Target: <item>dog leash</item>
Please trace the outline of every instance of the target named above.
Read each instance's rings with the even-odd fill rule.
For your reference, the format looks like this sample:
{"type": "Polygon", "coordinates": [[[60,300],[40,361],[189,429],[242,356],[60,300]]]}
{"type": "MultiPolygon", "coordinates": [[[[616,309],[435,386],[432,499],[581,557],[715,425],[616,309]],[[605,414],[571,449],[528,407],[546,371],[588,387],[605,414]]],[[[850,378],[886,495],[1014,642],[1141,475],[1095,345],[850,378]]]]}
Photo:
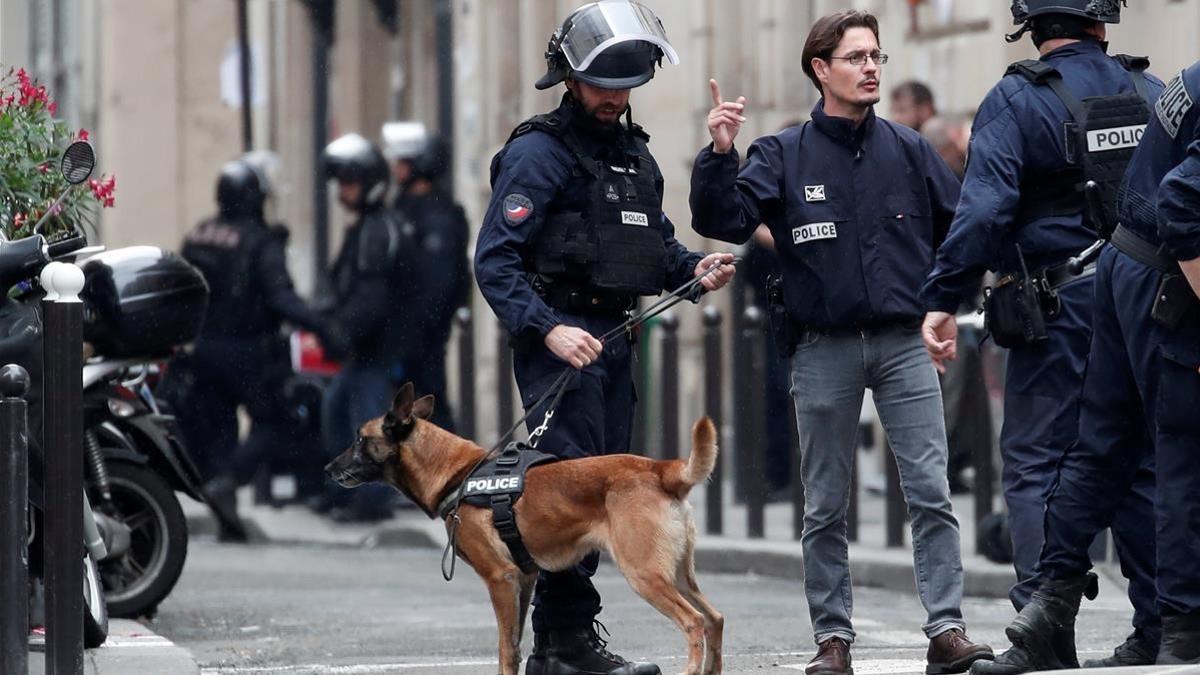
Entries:
{"type": "MultiPolygon", "coordinates": [[[[708,270],[678,287],[642,311],[633,313],[622,323],[598,338],[602,345],[613,338],[640,326],[684,300],[697,300],[700,294],[697,289],[701,287],[702,281],[724,265],[737,266],[743,259],[736,256],[730,263],[715,263],[708,270]]],[[[578,370],[569,364],[537,401],[529,407],[529,411],[518,420],[501,436],[493,447],[473,465],[467,476],[471,475],[483,464],[493,457],[519,427],[531,417],[534,411],[553,395],[553,400],[545,412],[541,424],[530,432],[528,441],[531,448],[535,448],[546,431],[553,416],[567,389],[571,375],[578,370]]],[[[444,579],[449,582],[453,579],[457,557],[456,533],[461,521],[457,513],[465,491],[467,481],[463,480],[453,497],[453,505],[447,516],[450,522],[448,526],[448,541],[442,557],[442,571],[444,579]]]]}

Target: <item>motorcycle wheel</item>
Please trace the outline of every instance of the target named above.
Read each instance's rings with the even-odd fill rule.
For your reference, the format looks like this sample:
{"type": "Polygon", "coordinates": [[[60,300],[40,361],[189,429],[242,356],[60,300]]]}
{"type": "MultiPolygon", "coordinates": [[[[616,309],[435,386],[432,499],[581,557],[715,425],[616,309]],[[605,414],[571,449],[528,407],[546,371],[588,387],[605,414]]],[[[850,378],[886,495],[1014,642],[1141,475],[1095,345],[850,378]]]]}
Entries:
{"type": "Polygon", "coordinates": [[[106,641],[109,629],[109,622],[106,602],[100,574],[97,564],[90,553],[84,557],[84,590],[85,610],[83,624],[83,632],[84,648],[89,649],[99,647],[106,641]]]}
{"type": "Polygon", "coordinates": [[[181,575],[187,552],[188,540],[187,523],[174,491],[165,478],[151,470],[131,463],[116,461],[108,465],[112,502],[100,503],[100,509],[131,528],[130,548],[123,556],[103,561],[100,567],[109,613],[115,617],[134,618],[151,614],[173,588],[181,575]]]}

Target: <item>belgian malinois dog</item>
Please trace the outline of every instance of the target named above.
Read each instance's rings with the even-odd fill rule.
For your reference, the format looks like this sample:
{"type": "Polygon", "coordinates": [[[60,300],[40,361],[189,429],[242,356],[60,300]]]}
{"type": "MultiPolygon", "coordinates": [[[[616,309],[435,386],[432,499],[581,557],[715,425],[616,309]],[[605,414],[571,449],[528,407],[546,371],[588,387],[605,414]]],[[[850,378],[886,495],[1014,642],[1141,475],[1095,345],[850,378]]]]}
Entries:
{"type": "MultiPolygon", "coordinates": [[[[561,571],[579,562],[587,553],[602,549],[608,552],[635,591],[684,631],[688,646],[687,674],[721,673],[723,618],[699,591],[694,574],[695,527],[686,497],[693,487],[709,478],[717,458],[716,430],[706,416],[693,425],[691,455],[685,460],[660,461],[624,454],[564,460],[533,466],[527,471],[524,492],[514,508],[521,538],[537,565],[546,571],[561,571]]],[[[377,480],[392,485],[434,518],[440,502],[461,485],[486,450],[427,421],[435,405],[432,395],[415,399],[412,383],[406,383],[395,397],[391,411],[360,426],[355,443],[325,467],[331,478],[346,488],[377,480]]],[[[498,625],[500,673],[518,675],[520,660],[520,641],[537,573],[523,574],[493,526],[491,510],[462,504],[458,510],[458,555],[477,572],[489,589],[498,625]]]]}

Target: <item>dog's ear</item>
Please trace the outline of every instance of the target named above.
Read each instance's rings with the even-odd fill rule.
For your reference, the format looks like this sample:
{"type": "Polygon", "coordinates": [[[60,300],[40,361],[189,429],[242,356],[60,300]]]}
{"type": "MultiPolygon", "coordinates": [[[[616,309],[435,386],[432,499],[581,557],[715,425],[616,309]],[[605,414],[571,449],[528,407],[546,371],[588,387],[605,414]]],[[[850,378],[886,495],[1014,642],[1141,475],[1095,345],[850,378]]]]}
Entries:
{"type": "Polygon", "coordinates": [[[414,388],[412,382],[405,382],[395,396],[392,405],[392,410],[388,413],[398,421],[407,421],[411,418],[414,404],[414,388]]]}
{"type": "Polygon", "coordinates": [[[433,395],[429,394],[422,397],[413,403],[413,414],[420,419],[429,419],[434,410],[435,399],[433,395]]]}

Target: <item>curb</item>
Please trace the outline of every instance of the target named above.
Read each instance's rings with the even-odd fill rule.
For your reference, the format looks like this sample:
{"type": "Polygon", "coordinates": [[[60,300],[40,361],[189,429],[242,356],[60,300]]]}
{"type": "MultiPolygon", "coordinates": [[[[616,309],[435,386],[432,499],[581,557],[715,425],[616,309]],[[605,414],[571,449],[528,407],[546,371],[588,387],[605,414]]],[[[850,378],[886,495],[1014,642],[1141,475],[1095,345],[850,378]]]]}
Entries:
{"type": "MultiPolygon", "coordinates": [[[[102,646],[84,651],[84,670],[87,675],[127,675],[131,673],[169,673],[173,675],[199,675],[201,671],[198,664],[190,653],[142,624],[131,619],[110,619],[108,640],[102,646]]],[[[45,672],[45,653],[31,651],[29,655],[29,674],[33,675],[45,672]]]]}

